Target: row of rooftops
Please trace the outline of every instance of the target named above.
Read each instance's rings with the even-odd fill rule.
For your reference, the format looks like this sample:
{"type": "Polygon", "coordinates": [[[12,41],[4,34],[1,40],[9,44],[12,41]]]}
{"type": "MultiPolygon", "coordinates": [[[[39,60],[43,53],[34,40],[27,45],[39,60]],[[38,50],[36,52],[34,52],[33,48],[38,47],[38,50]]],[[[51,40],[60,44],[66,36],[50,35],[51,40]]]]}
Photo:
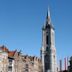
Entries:
{"type": "Polygon", "coordinates": [[[31,61],[35,61],[35,60],[39,62],[41,62],[41,59],[35,56],[24,55],[23,56],[20,52],[17,52],[17,50],[11,51],[5,46],[3,45],[1,46],[0,47],[0,51],[1,49],[3,53],[4,52],[8,53],[8,57],[13,58],[16,52],[17,53],[18,53],[19,56],[21,54],[21,57],[24,58],[22,59],[26,61],[28,59],[31,61]]]}
{"type": "Polygon", "coordinates": [[[41,62],[41,59],[35,56],[32,56],[24,55],[22,56],[24,60],[29,59],[31,61],[36,61],[41,62]]]}

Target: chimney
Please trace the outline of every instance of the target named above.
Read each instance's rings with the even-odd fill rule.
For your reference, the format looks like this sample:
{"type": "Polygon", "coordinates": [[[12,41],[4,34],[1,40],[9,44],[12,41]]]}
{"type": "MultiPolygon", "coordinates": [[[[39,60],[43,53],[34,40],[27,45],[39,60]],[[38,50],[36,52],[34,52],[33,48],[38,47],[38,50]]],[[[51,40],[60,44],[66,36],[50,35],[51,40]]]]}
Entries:
{"type": "Polygon", "coordinates": [[[68,67],[69,63],[68,65],[69,61],[67,56],[67,69],[68,71],[68,67]]]}
{"type": "Polygon", "coordinates": [[[65,68],[65,71],[67,66],[66,65],[66,58],[64,58],[64,62],[65,68]]]}

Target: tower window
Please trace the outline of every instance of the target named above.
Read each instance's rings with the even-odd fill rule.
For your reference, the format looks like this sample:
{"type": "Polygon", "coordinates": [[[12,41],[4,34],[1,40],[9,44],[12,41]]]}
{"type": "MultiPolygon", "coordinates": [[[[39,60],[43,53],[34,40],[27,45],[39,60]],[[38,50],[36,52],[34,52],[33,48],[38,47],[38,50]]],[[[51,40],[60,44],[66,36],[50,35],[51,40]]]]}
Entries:
{"type": "Polygon", "coordinates": [[[46,44],[49,44],[49,38],[47,34],[46,39],[46,44]]]}

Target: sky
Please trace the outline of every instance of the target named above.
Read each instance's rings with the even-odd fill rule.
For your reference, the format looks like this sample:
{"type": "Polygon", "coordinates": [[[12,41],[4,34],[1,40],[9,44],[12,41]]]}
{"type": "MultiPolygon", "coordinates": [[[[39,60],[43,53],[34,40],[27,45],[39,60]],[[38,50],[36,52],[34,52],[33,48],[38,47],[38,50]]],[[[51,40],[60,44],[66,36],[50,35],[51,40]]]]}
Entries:
{"type": "Polygon", "coordinates": [[[21,50],[23,54],[26,54],[34,56],[34,55],[39,57],[40,55],[40,49],[42,45],[42,27],[45,22],[46,18],[46,14],[47,14],[48,7],[50,8],[51,16],[51,20],[54,26],[55,30],[55,42],[56,46],[55,44],[57,51],[56,49],[57,55],[57,60],[62,59],[62,60],[66,57],[70,57],[72,54],[72,0],[0,0],[0,45],[4,45],[8,48],[10,49],[8,50],[13,50],[17,49],[18,51],[21,50]]]}

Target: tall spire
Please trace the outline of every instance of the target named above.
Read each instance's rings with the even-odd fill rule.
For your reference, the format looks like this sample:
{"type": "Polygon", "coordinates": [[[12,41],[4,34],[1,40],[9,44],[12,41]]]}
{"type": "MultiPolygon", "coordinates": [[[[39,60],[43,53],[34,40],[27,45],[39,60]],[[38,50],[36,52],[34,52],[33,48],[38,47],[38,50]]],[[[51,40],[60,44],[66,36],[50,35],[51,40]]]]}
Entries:
{"type": "Polygon", "coordinates": [[[51,22],[50,11],[49,6],[48,9],[46,19],[47,24],[50,24],[51,22]]]}

